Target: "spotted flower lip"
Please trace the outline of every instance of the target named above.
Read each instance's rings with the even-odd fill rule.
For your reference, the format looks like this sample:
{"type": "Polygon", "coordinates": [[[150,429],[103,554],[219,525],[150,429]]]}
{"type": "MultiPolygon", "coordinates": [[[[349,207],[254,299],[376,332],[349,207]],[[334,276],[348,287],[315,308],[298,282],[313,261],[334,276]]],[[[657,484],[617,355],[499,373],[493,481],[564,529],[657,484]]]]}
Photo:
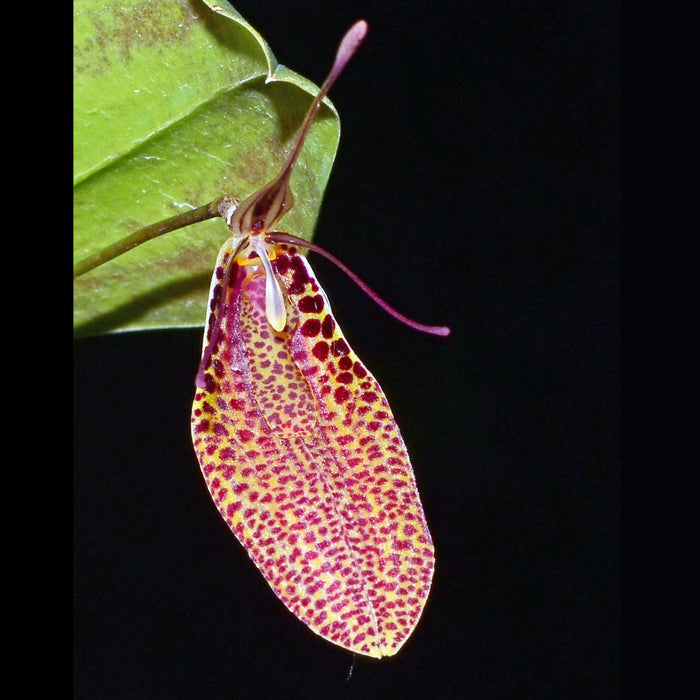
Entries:
{"type": "Polygon", "coordinates": [[[238,206],[226,200],[222,214],[233,233],[219,251],[212,279],[191,421],[193,444],[206,484],[221,515],[283,604],[315,633],[349,651],[377,658],[397,653],[420,620],[430,589],[435,565],[434,549],[405,443],[381,387],[344,338],[326,296],[300,247],[320,252],[345,270],[376,302],[414,329],[447,336],[449,328],[419,324],[394,311],[339,261],[319,247],[284,233],[269,230],[294,203],[288,181],[319,104],[366,34],[368,25],[360,20],[346,34],[329,75],[307,113],[289,158],[277,177],[238,206]]]}
{"type": "MultiPolygon", "coordinates": [[[[283,603],[317,634],[351,651],[376,657],[394,654],[408,638],[419,619],[429,592],[434,568],[434,550],[406,448],[382,389],[348,344],[335,321],[327,299],[305,258],[294,247],[278,244],[271,264],[288,306],[285,331],[277,333],[267,321],[264,274],[254,266],[232,264],[228,285],[212,315],[220,314],[218,343],[204,370],[204,387],[196,391],[192,415],[193,441],[206,483],[220,513],[283,603]]],[[[231,249],[222,254],[221,264],[227,265],[231,249]]]]}

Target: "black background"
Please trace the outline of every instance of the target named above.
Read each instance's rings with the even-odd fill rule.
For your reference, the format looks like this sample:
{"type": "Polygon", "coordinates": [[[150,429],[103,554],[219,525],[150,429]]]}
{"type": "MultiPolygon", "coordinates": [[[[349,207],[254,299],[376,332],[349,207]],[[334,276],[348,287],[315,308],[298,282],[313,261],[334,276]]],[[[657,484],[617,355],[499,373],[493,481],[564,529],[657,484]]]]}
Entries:
{"type": "Polygon", "coordinates": [[[437,569],[430,599],[416,632],[396,657],[380,661],[357,658],[313,635],[282,606],[219,517],[202,480],[189,437],[189,413],[201,341],[200,331],[153,332],[84,339],[75,342],[74,619],[75,696],[81,698],[212,698],[327,697],[612,698],[620,696],[620,178],[620,7],[618,2],[309,2],[260,3],[249,0],[235,5],[269,42],[279,61],[318,83],[324,78],[341,35],[356,18],[368,19],[372,34],[331,94],[342,120],[341,144],[314,240],[332,251],[399,309],[422,322],[451,325],[449,340],[420,335],[390,319],[334,268],[312,254],[311,260],[349,341],[385,389],[406,441],[437,550],[437,569]]]}

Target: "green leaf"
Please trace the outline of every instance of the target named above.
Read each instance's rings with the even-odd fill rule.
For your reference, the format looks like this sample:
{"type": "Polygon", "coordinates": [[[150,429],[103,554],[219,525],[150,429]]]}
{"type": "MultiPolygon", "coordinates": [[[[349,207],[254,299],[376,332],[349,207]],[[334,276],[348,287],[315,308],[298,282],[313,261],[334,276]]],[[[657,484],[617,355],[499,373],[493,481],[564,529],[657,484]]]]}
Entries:
{"type": "MultiPolygon", "coordinates": [[[[317,86],[279,64],[261,36],[224,0],[217,4],[195,0],[116,0],[107,4],[94,0],[74,1],[74,262],[79,262],[142,227],[205,204],[224,194],[245,198],[272,179],[282,165],[317,86]]],[[[163,235],[74,280],[74,329],[77,336],[116,330],[203,325],[208,288],[217,251],[230,232],[219,217],[163,235]]],[[[310,241],[339,140],[339,119],[332,106],[323,106],[318,115],[291,179],[296,205],[281,223],[284,230],[310,241]]]]}

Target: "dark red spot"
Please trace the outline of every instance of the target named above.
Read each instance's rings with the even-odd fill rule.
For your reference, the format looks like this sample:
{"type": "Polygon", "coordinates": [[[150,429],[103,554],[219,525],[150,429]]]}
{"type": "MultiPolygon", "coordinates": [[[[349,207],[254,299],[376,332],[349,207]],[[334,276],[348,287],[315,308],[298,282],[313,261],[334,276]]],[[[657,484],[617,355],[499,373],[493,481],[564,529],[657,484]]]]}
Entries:
{"type": "Polygon", "coordinates": [[[353,363],[351,358],[346,355],[339,359],[338,363],[338,367],[342,370],[349,370],[352,366],[353,363]]]}
{"type": "Polygon", "coordinates": [[[195,427],[195,431],[196,433],[207,432],[210,424],[209,420],[204,420],[200,421],[195,427]]]}
{"type": "Polygon", "coordinates": [[[341,404],[349,399],[351,395],[348,389],[344,386],[340,386],[335,390],[334,395],[335,401],[340,404],[341,404]]]}
{"type": "Polygon", "coordinates": [[[300,284],[292,280],[288,286],[287,291],[292,295],[299,295],[305,292],[306,288],[304,284],[300,284]]]}
{"type": "Polygon", "coordinates": [[[222,289],[221,285],[217,285],[214,289],[211,296],[210,300],[209,307],[212,312],[218,307],[222,294],[222,289]]]}
{"type": "Polygon", "coordinates": [[[290,265],[290,261],[289,257],[285,254],[279,254],[273,263],[276,271],[279,275],[284,275],[288,270],[290,265]]]}
{"type": "Polygon", "coordinates": [[[217,383],[212,375],[207,372],[204,376],[204,381],[205,387],[204,387],[207,392],[211,393],[215,392],[217,387],[217,383]]]}
{"type": "Polygon", "coordinates": [[[366,392],[362,394],[360,398],[364,401],[368,403],[373,403],[377,401],[378,397],[376,393],[372,392],[366,392]]]}
{"type": "Polygon", "coordinates": [[[291,260],[291,266],[294,271],[296,275],[300,275],[304,276],[305,280],[309,280],[306,270],[302,257],[298,255],[294,255],[291,260]]]}
{"type": "Polygon", "coordinates": [[[243,429],[238,431],[238,436],[241,442],[249,442],[255,437],[254,433],[248,430],[243,429]]]}
{"type": "Polygon", "coordinates": [[[289,294],[300,294],[304,292],[306,284],[308,283],[310,279],[306,269],[300,257],[296,256],[291,260],[291,266],[294,270],[292,280],[288,288],[289,294]]]}
{"type": "Polygon", "coordinates": [[[324,341],[320,341],[313,346],[312,352],[315,357],[321,361],[325,360],[328,356],[329,352],[329,348],[328,344],[324,341]]]}
{"type": "Polygon", "coordinates": [[[212,363],[212,368],[217,377],[221,378],[224,375],[225,369],[224,365],[219,358],[215,358],[212,363]]]}
{"type": "Polygon", "coordinates": [[[241,509],[242,505],[243,504],[239,501],[227,505],[227,514],[229,517],[233,517],[233,516],[236,512],[237,511],[241,509]]]}
{"type": "Polygon", "coordinates": [[[300,330],[302,334],[306,337],[314,337],[318,335],[321,331],[321,322],[317,319],[308,319],[302,326],[300,330]]]}
{"type": "Polygon", "coordinates": [[[352,373],[348,372],[341,372],[336,378],[337,381],[342,384],[351,384],[354,380],[352,373]]]}
{"type": "Polygon", "coordinates": [[[349,353],[350,349],[346,342],[342,338],[336,340],[331,343],[331,352],[335,357],[346,355],[349,353]]]}
{"type": "Polygon", "coordinates": [[[353,366],[353,370],[355,374],[358,378],[363,378],[367,376],[367,371],[361,363],[356,361],[353,366]]]}
{"type": "Polygon", "coordinates": [[[319,294],[312,296],[305,296],[299,300],[298,305],[300,311],[307,313],[318,313],[324,308],[324,301],[322,296],[319,294]]]}
{"type": "Polygon", "coordinates": [[[330,339],[333,335],[335,324],[333,319],[329,314],[323,319],[322,328],[322,333],[324,338],[330,339]]]}

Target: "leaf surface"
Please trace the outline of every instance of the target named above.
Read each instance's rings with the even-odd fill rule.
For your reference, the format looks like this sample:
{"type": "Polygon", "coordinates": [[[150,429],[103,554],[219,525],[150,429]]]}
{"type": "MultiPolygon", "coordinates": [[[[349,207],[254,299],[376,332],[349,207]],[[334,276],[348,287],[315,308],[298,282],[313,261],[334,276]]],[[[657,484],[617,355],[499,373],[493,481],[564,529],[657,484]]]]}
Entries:
{"type": "MultiPolygon", "coordinates": [[[[229,4],[189,0],[118,0],[108,3],[78,0],[74,4],[74,264],[142,227],[202,205],[225,193],[243,199],[277,175],[317,87],[278,63],[263,39],[229,4]]],[[[78,336],[117,330],[203,325],[208,287],[217,251],[230,232],[219,218],[163,235],[74,280],[74,331],[78,336]]],[[[283,220],[281,229],[310,240],[339,141],[339,119],[331,105],[320,110],[292,178],[295,206],[283,220]]]]}

